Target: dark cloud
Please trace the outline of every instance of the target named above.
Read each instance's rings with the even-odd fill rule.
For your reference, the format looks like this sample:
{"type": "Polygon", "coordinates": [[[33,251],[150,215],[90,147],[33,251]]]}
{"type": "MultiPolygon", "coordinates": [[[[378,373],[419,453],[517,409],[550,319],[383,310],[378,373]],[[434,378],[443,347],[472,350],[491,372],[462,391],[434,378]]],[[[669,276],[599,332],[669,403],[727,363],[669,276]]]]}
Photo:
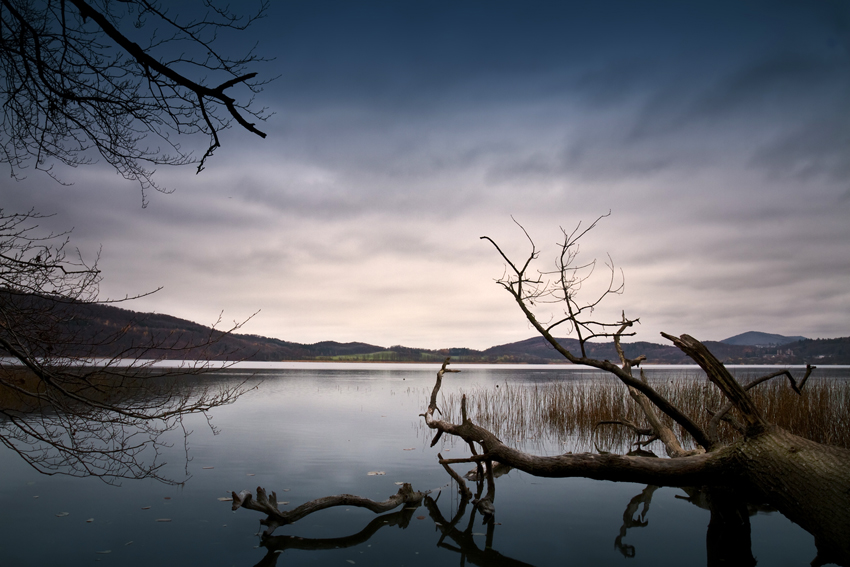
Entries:
{"type": "Polygon", "coordinates": [[[850,88],[846,94],[848,103],[834,112],[796,127],[780,135],[754,152],[751,163],[756,167],[766,170],[774,177],[783,177],[788,176],[802,180],[820,177],[824,177],[832,181],[845,183],[850,181],[850,118],[850,88]]]}

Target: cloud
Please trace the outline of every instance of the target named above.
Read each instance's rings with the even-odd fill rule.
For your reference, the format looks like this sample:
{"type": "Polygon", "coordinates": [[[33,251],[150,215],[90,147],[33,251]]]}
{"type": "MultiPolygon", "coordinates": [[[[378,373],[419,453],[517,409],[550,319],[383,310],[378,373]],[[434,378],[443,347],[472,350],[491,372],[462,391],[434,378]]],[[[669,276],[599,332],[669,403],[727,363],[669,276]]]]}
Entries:
{"type": "Polygon", "coordinates": [[[847,335],[848,195],[848,52],[845,32],[824,9],[790,4],[570,4],[550,13],[550,4],[498,4],[486,12],[452,2],[447,13],[414,4],[361,5],[311,3],[277,3],[259,36],[280,57],[272,64],[282,77],[261,96],[277,113],[267,124],[267,141],[231,129],[205,172],[161,170],[161,182],[177,192],[151,195],[149,208],[141,210],[138,189],[102,166],[71,170],[70,189],[35,174],[23,183],[2,182],[3,206],[58,213],[44,224],[53,231],[74,227],[73,242],[89,255],[101,248],[105,296],[121,296],[165,286],[162,292],[127,307],[164,312],[210,324],[223,309],[227,321],[262,311],[244,330],[299,342],[349,340],[428,347],[466,346],[482,348],[534,335],[509,297],[494,284],[504,264],[480,235],[491,235],[513,258],[525,258],[529,245],[510,217],[522,223],[542,250],[540,269],[551,269],[559,230],[613,211],[583,242],[585,258],[612,258],[626,273],[626,292],[600,314],[617,318],[620,308],[643,319],[638,339],[657,340],[660,329],[718,340],[750,329],[813,336],[847,335]]]}

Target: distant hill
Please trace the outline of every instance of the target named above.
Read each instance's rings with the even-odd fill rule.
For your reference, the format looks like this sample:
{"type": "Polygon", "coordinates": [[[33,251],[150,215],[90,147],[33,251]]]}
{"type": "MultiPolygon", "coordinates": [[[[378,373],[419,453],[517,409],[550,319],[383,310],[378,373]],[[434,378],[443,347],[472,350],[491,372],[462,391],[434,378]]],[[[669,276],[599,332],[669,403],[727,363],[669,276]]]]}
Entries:
{"type": "MultiPolygon", "coordinates": [[[[483,351],[482,355],[494,362],[519,362],[548,363],[563,362],[564,358],[542,337],[538,336],[526,340],[492,347],[483,351]]],[[[633,343],[623,343],[623,349],[627,357],[634,358],[642,354],[655,363],[675,364],[686,363],[690,361],[683,353],[673,346],[663,345],[646,342],[637,342],[633,343]]],[[[618,357],[613,341],[604,343],[586,343],[585,347],[587,356],[599,359],[617,361],[618,357]]],[[[579,340],[570,338],[557,338],[559,343],[572,352],[580,353],[579,340]]]]}
{"type": "MultiPolygon", "coordinates": [[[[564,363],[564,358],[540,336],[481,350],[465,348],[423,349],[397,345],[386,347],[358,342],[343,343],[332,341],[304,344],[247,334],[223,334],[206,326],[167,315],[135,312],[110,305],[73,304],[65,307],[73,313],[72,330],[82,344],[99,344],[95,352],[81,353],[105,357],[119,356],[128,357],[198,358],[214,360],[297,361],[440,362],[450,355],[455,363],[564,363]],[[205,342],[210,337],[217,339],[210,347],[185,350],[189,346],[205,342]],[[148,348],[153,343],[159,344],[158,348],[148,348]]],[[[719,342],[706,341],[706,345],[723,363],[742,364],[850,364],[850,337],[813,340],[751,332],[719,342]],[[769,337],[771,346],[735,344],[733,340],[762,341],[762,337],[769,337]],[[776,337],[793,341],[776,346],[776,337]]],[[[623,343],[624,351],[629,358],[646,355],[648,364],[694,364],[674,346],[645,342],[623,343]]],[[[619,360],[612,342],[585,344],[588,357],[615,361],[619,360]]],[[[559,342],[574,353],[580,353],[578,340],[560,337],[559,342]]]]}
{"type": "Polygon", "coordinates": [[[807,338],[802,336],[786,336],[754,331],[750,331],[719,341],[725,344],[747,346],[777,346],[800,341],[807,340],[807,338]]]}

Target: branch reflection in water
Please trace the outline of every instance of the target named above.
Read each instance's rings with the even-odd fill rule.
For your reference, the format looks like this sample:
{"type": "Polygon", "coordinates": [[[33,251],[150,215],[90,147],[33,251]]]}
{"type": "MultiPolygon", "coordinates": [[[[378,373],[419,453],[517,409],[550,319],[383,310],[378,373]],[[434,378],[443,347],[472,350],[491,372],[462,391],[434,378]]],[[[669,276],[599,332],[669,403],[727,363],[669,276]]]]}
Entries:
{"type": "MultiPolygon", "coordinates": [[[[409,485],[404,485],[397,494],[380,504],[386,505],[401,494],[408,497],[398,499],[398,511],[377,516],[353,535],[330,538],[306,538],[293,535],[272,535],[279,526],[274,512],[260,522],[267,527],[260,534],[260,547],[265,548],[266,554],[254,567],[274,567],[283,553],[289,550],[312,551],[337,550],[365,545],[380,529],[395,527],[406,530],[414,518],[424,521],[423,506],[439,535],[435,544],[439,548],[458,554],[461,564],[514,567],[532,565],[519,558],[509,557],[499,552],[496,532],[511,529],[495,521],[493,515],[482,511],[478,505],[488,485],[485,474],[481,481],[475,482],[476,490],[474,496],[463,479],[451,483],[450,488],[415,493],[409,485]],[[451,511],[446,516],[439,505],[443,493],[457,491],[458,499],[448,505],[451,511]],[[484,535],[484,546],[479,544],[484,535]]],[[[724,487],[685,487],[677,497],[711,513],[706,538],[707,566],[714,567],[723,565],[754,566],[757,562],[752,552],[750,517],[758,513],[776,512],[770,506],[748,499],[746,495],[724,487]]],[[[639,552],[638,547],[625,542],[630,530],[649,526],[649,511],[653,496],[660,487],[649,485],[629,501],[623,514],[623,523],[612,544],[625,558],[635,558],[639,552]]],[[[294,522],[330,506],[353,506],[351,495],[339,495],[308,502],[289,513],[294,522]]],[[[242,507],[262,511],[270,505],[262,488],[257,488],[260,504],[246,491],[234,496],[233,510],[242,507]]],[[[500,475],[510,472],[509,468],[496,466],[493,471],[500,475]]],[[[464,476],[468,479],[475,479],[479,476],[474,469],[464,476]]]]}

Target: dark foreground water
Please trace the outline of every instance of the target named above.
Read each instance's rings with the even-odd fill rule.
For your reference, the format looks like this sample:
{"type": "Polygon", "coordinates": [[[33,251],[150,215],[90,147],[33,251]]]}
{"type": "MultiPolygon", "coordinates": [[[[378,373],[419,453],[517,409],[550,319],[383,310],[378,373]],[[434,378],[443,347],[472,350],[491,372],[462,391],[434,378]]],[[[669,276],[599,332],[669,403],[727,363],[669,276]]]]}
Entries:
{"type": "MultiPolygon", "coordinates": [[[[150,481],[126,481],[116,488],[96,479],[38,475],[8,449],[0,448],[0,564],[4,567],[61,565],[213,565],[249,567],[255,565],[600,565],[707,565],[706,534],[709,512],[689,502],[681,489],[661,488],[651,492],[651,504],[627,509],[634,497],[648,493],[643,485],[574,479],[539,479],[514,471],[497,479],[495,526],[487,527],[467,509],[450,531],[445,526],[457,515],[460,500],[435,455],[465,457],[466,449],[458,444],[429,448],[430,432],[421,427],[422,413],[438,367],[429,365],[353,365],[290,364],[289,368],[256,370],[263,383],[233,405],[213,411],[214,422],[221,432],[213,436],[203,420],[191,421],[189,479],[181,488],[150,481]],[[271,547],[260,546],[258,512],[241,509],[235,512],[220,497],[259,486],[276,492],[284,510],[323,496],[348,492],[381,501],[397,491],[400,482],[410,482],[417,491],[444,487],[435,505],[378,518],[367,510],[339,508],[323,511],[274,533],[284,537],[271,547]]],[[[752,552],[760,565],[808,565],[816,555],[813,537],[777,512],[755,512],[750,519],[752,552]]],[[[503,383],[594,378],[577,368],[535,367],[462,368],[464,372],[447,376],[444,391],[503,383]]],[[[178,479],[185,473],[181,440],[177,438],[167,473],[178,479]]],[[[239,369],[209,377],[224,382],[242,379],[253,369],[239,369]]],[[[824,369],[820,375],[850,376],[848,369],[824,369]]]]}

